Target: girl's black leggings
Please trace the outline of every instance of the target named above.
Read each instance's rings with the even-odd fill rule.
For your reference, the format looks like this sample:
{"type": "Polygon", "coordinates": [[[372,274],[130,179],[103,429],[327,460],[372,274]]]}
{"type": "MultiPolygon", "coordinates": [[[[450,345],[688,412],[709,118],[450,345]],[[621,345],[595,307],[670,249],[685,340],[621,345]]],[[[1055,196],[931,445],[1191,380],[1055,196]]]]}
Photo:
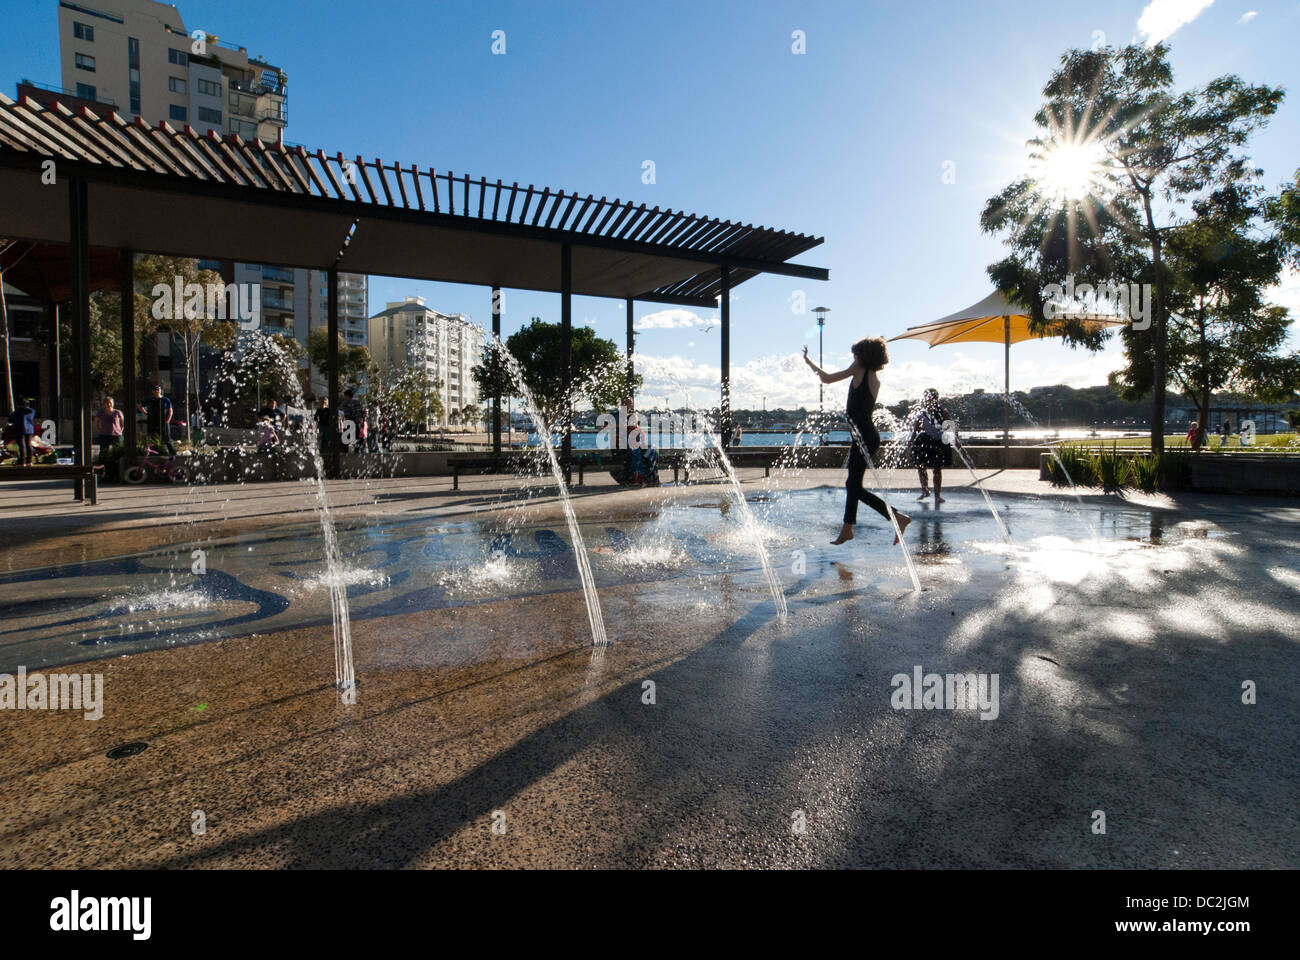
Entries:
{"type": "MultiPolygon", "coordinates": [[[[851,525],[857,523],[857,510],[859,501],[864,503],[888,520],[889,516],[888,508],[883,500],[871,492],[864,489],[862,481],[867,467],[867,461],[855,440],[852,446],[848,464],[848,475],[846,483],[846,500],[843,523],[851,525]]],[[[869,431],[862,431],[862,437],[874,461],[881,442],[877,432],[873,428],[869,431]]]]}

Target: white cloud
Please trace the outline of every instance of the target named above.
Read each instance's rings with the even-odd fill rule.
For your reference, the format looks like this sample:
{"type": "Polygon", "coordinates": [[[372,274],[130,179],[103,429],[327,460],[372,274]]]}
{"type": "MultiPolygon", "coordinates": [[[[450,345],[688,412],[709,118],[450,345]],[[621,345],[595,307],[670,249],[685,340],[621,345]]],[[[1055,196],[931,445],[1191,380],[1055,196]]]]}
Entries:
{"type": "Polygon", "coordinates": [[[635,324],[636,330],[687,328],[691,328],[701,324],[700,318],[694,312],[680,308],[671,308],[642,316],[635,324]]]}
{"type": "Polygon", "coordinates": [[[1239,25],[1248,23],[1258,15],[1258,12],[1253,10],[1245,13],[1238,19],[1237,24],[1239,25]]]}
{"type": "Polygon", "coordinates": [[[1143,10],[1137,24],[1139,31],[1144,35],[1146,44],[1151,47],[1169,37],[1182,26],[1193,21],[1207,8],[1212,4],[1214,0],[1151,0],[1143,10]]]}
{"type": "MultiPolygon", "coordinates": [[[[935,387],[944,396],[965,394],[979,388],[1000,394],[1004,380],[1003,359],[999,351],[980,358],[957,350],[934,360],[893,361],[882,372],[881,402],[888,404],[919,397],[924,388],[935,387]]],[[[804,364],[800,353],[772,356],[731,367],[733,408],[745,409],[803,408],[817,410],[819,381],[804,364]]],[[[719,365],[677,355],[659,356],[637,352],[634,357],[636,369],[645,379],[641,394],[645,406],[682,406],[684,394],[692,406],[702,409],[718,405],[721,373],[719,365]]],[[[1077,389],[1106,383],[1108,374],[1123,361],[1113,352],[1092,353],[1072,351],[1055,360],[1012,355],[1011,382],[1013,391],[1026,391],[1035,386],[1066,384],[1077,389]]],[[[838,383],[825,387],[824,409],[831,411],[842,410],[846,399],[846,384],[838,383]]],[[[852,363],[850,354],[826,356],[827,369],[842,369],[852,363]]]]}

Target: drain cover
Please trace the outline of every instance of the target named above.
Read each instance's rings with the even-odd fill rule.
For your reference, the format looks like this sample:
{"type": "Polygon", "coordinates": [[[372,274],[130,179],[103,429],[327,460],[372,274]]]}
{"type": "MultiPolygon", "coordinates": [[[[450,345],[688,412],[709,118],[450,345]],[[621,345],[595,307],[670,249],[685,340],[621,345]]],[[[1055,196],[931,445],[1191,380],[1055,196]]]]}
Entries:
{"type": "Polygon", "coordinates": [[[106,757],[112,759],[121,759],[137,755],[147,749],[148,744],[138,741],[126,743],[113,748],[106,753],[106,757]]]}

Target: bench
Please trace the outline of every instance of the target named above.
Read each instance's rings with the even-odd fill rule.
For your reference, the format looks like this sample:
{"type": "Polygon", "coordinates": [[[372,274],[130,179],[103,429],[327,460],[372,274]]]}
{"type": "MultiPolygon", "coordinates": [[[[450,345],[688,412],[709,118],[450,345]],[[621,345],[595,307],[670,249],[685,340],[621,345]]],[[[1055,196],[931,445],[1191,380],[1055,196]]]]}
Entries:
{"type": "MultiPolygon", "coordinates": [[[[511,453],[497,456],[449,457],[448,462],[452,471],[454,490],[459,490],[459,478],[462,473],[485,474],[536,472],[539,458],[511,453]]],[[[591,459],[584,455],[578,455],[567,458],[558,458],[563,471],[566,485],[572,486],[572,469],[576,466],[578,470],[578,487],[584,484],[584,468],[591,459]]]]}
{"type": "Polygon", "coordinates": [[[50,464],[25,467],[0,467],[0,482],[23,482],[73,479],[74,500],[81,501],[88,495],[92,505],[97,504],[97,494],[98,476],[104,469],[102,465],[92,465],[82,466],[62,464],[50,464]]]}

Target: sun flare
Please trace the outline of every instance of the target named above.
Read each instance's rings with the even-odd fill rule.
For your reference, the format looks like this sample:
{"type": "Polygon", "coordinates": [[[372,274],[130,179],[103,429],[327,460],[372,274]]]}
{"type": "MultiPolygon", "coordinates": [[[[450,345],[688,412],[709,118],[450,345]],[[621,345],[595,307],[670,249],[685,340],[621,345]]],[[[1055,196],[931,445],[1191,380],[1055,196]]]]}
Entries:
{"type": "Polygon", "coordinates": [[[1062,203],[1079,200],[1098,191],[1104,179],[1106,164],[1104,147],[1098,141],[1056,142],[1036,158],[1032,174],[1039,191],[1044,197],[1062,203]]]}

